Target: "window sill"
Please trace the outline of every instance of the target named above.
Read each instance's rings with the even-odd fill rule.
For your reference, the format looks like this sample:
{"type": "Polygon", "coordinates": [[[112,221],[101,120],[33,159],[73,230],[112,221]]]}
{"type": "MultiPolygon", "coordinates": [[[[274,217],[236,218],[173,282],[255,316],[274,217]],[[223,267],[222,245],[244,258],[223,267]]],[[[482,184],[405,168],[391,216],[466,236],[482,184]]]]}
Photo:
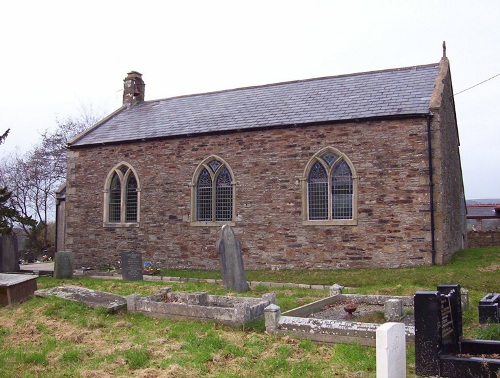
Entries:
{"type": "Polygon", "coordinates": [[[138,222],[130,223],[116,223],[104,222],[103,225],[103,227],[108,228],[134,228],[139,227],[139,223],[138,222]]]}
{"type": "Polygon", "coordinates": [[[229,221],[211,222],[204,222],[196,221],[190,223],[190,226],[197,227],[220,227],[227,224],[228,225],[232,227],[233,227],[237,224],[233,221],[229,221]]]}
{"type": "Polygon", "coordinates": [[[344,220],[307,220],[302,222],[302,225],[307,226],[356,226],[357,224],[357,220],[353,219],[346,219],[344,220]]]}

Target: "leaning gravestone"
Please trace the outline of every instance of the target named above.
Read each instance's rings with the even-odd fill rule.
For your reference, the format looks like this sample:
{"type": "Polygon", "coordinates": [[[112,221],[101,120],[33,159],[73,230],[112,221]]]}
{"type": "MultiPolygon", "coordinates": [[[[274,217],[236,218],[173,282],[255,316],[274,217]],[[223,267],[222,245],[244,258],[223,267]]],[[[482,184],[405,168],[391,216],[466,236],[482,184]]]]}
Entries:
{"type": "Polygon", "coordinates": [[[55,254],[54,263],[54,272],[53,277],[57,279],[69,279],[73,278],[73,274],[74,256],[72,252],[68,251],[62,251],[55,254]]]}
{"type": "Polygon", "coordinates": [[[246,278],[243,261],[241,244],[234,233],[233,229],[228,225],[224,225],[222,228],[221,238],[217,243],[217,250],[220,256],[221,269],[224,287],[227,290],[241,292],[249,290],[249,287],[246,278]]]}
{"type": "Polygon", "coordinates": [[[139,281],[143,280],[143,271],[142,256],[141,252],[133,251],[126,251],[121,253],[121,258],[122,276],[123,280],[132,281],[139,281]]]}

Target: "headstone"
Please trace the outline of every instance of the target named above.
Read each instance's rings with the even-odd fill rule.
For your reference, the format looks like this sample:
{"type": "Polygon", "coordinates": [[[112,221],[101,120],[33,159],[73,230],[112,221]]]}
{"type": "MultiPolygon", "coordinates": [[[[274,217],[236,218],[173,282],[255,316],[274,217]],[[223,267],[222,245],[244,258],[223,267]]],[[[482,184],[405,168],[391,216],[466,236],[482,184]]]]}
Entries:
{"type": "Polygon", "coordinates": [[[392,299],[387,300],[384,304],[384,316],[386,321],[389,322],[399,322],[403,317],[403,303],[401,299],[392,298],[394,299],[392,299]]]}
{"type": "Polygon", "coordinates": [[[275,304],[271,304],[264,309],[265,315],[265,322],[266,332],[269,333],[275,333],[278,328],[280,316],[281,316],[280,307],[275,304]]]}
{"type": "Polygon", "coordinates": [[[437,291],[417,291],[414,297],[415,339],[415,363],[417,375],[430,376],[439,374],[439,366],[440,356],[445,353],[456,353],[459,349],[459,342],[462,335],[462,319],[460,293],[460,285],[440,285],[437,291]]]}
{"type": "Polygon", "coordinates": [[[10,274],[0,274],[0,306],[5,306],[25,301],[31,297],[37,288],[37,284],[36,277],[30,275],[10,274]]]}
{"type": "Polygon", "coordinates": [[[13,235],[0,235],[0,272],[19,272],[19,258],[17,244],[17,238],[13,235]]]}
{"type": "Polygon", "coordinates": [[[57,279],[69,279],[73,278],[74,256],[72,252],[68,251],[63,251],[55,253],[54,266],[54,273],[53,277],[57,279]]]}
{"type": "Polygon", "coordinates": [[[237,238],[232,229],[229,225],[224,225],[222,228],[221,238],[217,243],[217,250],[219,254],[224,288],[232,291],[241,292],[249,290],[249,286],[247,282],[243,263],[241,243],[237,238]]]}
{"type": "Polygon", "coordinates": [[[121,258],[122,276],[123,280],[132,281],[138,281],[143,280],[143,271],[142,256],[141,252],[133,251],[126,251],[121,253],[121,258]]]}
{"type": "Polygon", "coordinates": [[[329,292],[330,296],[332,296],[341,295],[344,287],[338,284],[334,284],[329,288],[329,292]]]}
{"type": "Polygon", "coordinates": [[[479,301],[478,309],[479,313],[479,323],[484,324],[488,322],[496,323],[500,323],[500,294],[496,293],[489,293],[479,301]]]}
{"type": "Polygon", "coordinates": [[[405,328],[404,323],[392,323],[386,323],[377,328],[376,333],[376,378],[406,378],[406,351],[405,328]]]}
{"type": "Polygon", "coordinates": [[[441,295],[442,311],[442,320],[444,329],[442,333],[443,335],[443,351],[446,353],[456,353],[459,349],[459,344],[463,334],[462,319],[461,290],[459,285],[439,285],[437,288],[441,295]]]}

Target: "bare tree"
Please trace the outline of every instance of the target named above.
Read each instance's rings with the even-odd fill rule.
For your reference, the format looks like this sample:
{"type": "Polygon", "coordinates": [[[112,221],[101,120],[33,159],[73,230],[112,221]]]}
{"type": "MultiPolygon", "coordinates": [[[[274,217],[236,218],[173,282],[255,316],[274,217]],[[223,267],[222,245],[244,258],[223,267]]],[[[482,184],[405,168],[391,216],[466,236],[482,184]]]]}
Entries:
{"type": "Polygon", "coordinates": [[[66,149],[67,141],[91,126],[101,117],[97,115],[92,114],[88,108],[84,108],[79,117],[75,118],[68,117],[62,120],[56,120],[57,128],[52,131],[48,130],[41,134],[41,141],[22,156],[15,154],[9,160],[5,161],[0,169],[1,174],[0,179],[3,186],[7,187],[11,194],[9,199],[13,207],[24,217],[35,219],[37,223],[35,227],[28,224],[22,225],[36,254],[42,253],[45,248],[54,243],[49,237],[47,224],[53,218],[55,203],[55,190],[66,180],[66,149]]]}
{"type": "MultiPolygon", "coordinates": [[[[12,193],[8,189],[6,185],[2,185],[0,188],[0,234],[11,234],[14,224],[19,224],[23,225],[27,227],[34,225],[34,221],[29,217],[23,216],[18,210],[12,203],[12,193]]],[[[2,144],[5,139],[8,135],[10,128],[4,134],[0,136],[0,144],[2,144]]],[[[3,175],[1,176],[1,181],[3,181],[3,175]]]]}

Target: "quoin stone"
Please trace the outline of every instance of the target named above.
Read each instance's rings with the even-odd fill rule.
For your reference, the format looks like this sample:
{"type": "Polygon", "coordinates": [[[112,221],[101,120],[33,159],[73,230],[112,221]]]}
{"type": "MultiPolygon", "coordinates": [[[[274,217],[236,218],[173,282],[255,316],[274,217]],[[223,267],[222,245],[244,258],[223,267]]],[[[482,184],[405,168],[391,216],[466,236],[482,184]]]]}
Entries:
{"type": "Polygon", "coordinates": [[[222,228],[221,237],[217,244],[217,250],[219,254],[224,288],[233,291],[240,292],[249,290],[249,286],[247,282],[244,267],[241,244],[231,227],[225,224],[222,228]]]}

